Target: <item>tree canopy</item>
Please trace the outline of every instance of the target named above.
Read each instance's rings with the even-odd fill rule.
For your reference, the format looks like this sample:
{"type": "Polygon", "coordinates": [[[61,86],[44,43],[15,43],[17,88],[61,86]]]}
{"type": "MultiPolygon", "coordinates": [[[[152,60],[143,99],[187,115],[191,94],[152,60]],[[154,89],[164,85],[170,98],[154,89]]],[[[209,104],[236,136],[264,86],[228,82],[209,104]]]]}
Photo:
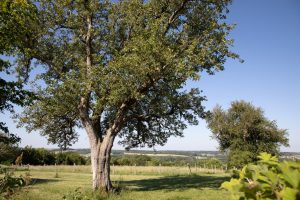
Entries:
{"type": "MultiPolygon", "coordinates": [[[[15,56],[19,59],[17,61],[22,68],[17,69],[21,74],[25,74],[19,70],[27,70],[29,66],[29,60],[28,56],[30,49],[31,41],[34,35],[36,7],[25,0],[17,0],[13,1],[9,0],[2,0],[0,4],[0,68],[1,76],[7,75],[8,77],[13,67],[13,63],[8,60],[9,56],[15,56]],[[6,55],[7,59],[4,59],[6,55]]],[[[22,81],[9,81],[4,78],[0,77],[0,112],[8,111],[13,112],[13,104],[23,106],[30,103],[33,97],[33,93],[23,89],[22,81]]],[[[0,130],[7,133],[9,131],[4,122],[0,122],[0,130]]]]}
{"type": "Polygon", "coordinates": [[[89,138],[92,152],[93,180],[94,190],[100,186],[108,190],[112,189],[109,177],[109,165],[110,153],[115,137],[119,135],[122,139],[121,143],[128,147],[163,145],[170,136],[182,136],[187,124],[196,125],[199,117],[203,118],[206,114],[202,103],[205,99],[198,88],[185,89],[185,85],[188,80],[198,80],[202,71],[211,74],[223,70],[226,58],[239,58],[236,54],[229,51],[233,41],[227,37],[233,26],[225,23],[227,5],[232,1],[226,0],[217,1],[213,0],[204,1],[178,0],[171,1],[165,0],[153,0],[149,1],[131,0],[112,2],[108,1],[72,0],[39,0],[37,8],[39,29],[32,41],[30,56],[39,67],[43,67],[45,72],[37,76],[37,80],[41,80],[44,84],[35,89],[38,99],[33,106],[28,106],[20,118],[20,124],[25,126],[29,131],[38,130],[52,141],[57,142],[61,134],[57,134],[58,130],[65,130],[72,135],[76,134],[76,127],[85,129],[89,138]]]}
{"type": "Polygon", "coordinates": [[[194,88],[190,91],[183,91],[185,81],[189,79],[199,80],[199,72],[206,71],[210,74],[223,69],[223,65],[227,57],[238,57],[228,49],[233,40],[228,39],[227,35],[232,26],[217,21],[225,17],[224,10],[228,1],[212,2],[175,1],[171,3],[167,1],[150,1],[146,3],[139,1],[124,1],[110,5],[104,2],[74,1],[41,1],[39,13],[42,26],[39,39],[35,41],[36,45],[32,57],[38,59],[40,65],[44,66],[47,70],[41,77],[48,86],[39,90],[40,101],[26,111],[23,120],[28,126],[29,130],[42,128],[42,132],[50,135],[58,132],[50,130],[51,123],[60,124],[68,120],[72,122],[70,127],[79,126],[80,115],[78,109],[78,104],[81,96],[88,96],[86,103],[90,119],[98,123],[100,135],[105,135],[105,131],[116,116],[123,103],[127,102],[131,105],[126,112],[124,127],[120,135],[125,137],[123,143],[129,147],[134,147],[140,144],[147,144],[151,146],[157,144],[164,144],[171,134],[180,135],[186,126],[184,120],[192,124],[197,124],[197,117],[204,117],[204,109],[200,102],[206,99],[199,96],[200,91],[194,88]],[[90,67],[85,64],[87,54],[92,58],[89,62],[90,67]],[[90,50],[86,52],[86,45],[91,46],[90,50]],[[88,20],[92,20],[91,24],[87,24],[88,20]]]}
{"type": "Polygon", "coordinates": [[[261,108],[257,108],[250,103],[243,101],[235,101],[231,103],[231,107],[227,110],[223,110],[219,105],[215,107],[207,119],[208,128],[212,131],[214,137],[218,142],[220,146],[220,150],[229,151],[229,158],[228,164],[231,166],[240,167],[247,163],[255,161],[260,152],[267,152],[278,156],[280,145],[288,146],[287,130],[278,128],[276,121],[271,121],[266,118],[262,109],[261,108]]]}

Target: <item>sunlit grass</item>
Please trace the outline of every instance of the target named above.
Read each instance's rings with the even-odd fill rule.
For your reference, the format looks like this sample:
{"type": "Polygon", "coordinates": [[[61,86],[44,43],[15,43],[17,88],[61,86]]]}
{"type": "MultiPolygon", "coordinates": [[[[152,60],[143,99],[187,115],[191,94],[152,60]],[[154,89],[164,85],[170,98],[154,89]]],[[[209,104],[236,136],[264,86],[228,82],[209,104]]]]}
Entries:
{"type": "MultiPolygon", "coordinates": [[[[11,198],[18,200],[50,200],[63,199],[64,195],[68,200],[75,192],[76,188],[79,188],[77,192],[87,199],[112,199],[137,200],[141,199],[146,200],[160,200],[166,199],[170,200],[199,199],[229,199],[229,194],[225,191],[219,189],[220,184],[229,178],[227,174],[207,174],[200,172],[189,174],[189,169],[185,167],[178,168],[174,167],[120,167],[115,166],[114,173],[112,176],[112,180],[115,186],[122,188],[121,192],[117,194],[108,195],[93,193],[91,190],[91,175],[89,166],[40,166],[38,167],[30,167],[30,174],[33,181],[31,185],[25,187],[11,198]],[[57,172],[58,178],[55,177],[57,172]]],[[[26,171],[16,171],[15,175],[25,174],[26,171]]]]}
{"type": "MultiPolygon", "coordinates": [[[[193,174],[212,173],[219,174],[223,174],[225,173],[223,169],[209,168],[202,168],[193,166],[189,168],[190,167],[162,166],[111,166],[111,171],[112,175],[116,175],[120,174],[127,175],[134,175],[138,174],[145,175],[186,175],[191,173],[193,174]]],[[[91,173],[91,166],[86,165],[76,166],[77,165],[72,166],[59,165],[55,166],[31,166],[28,168],[32,171],[49,171],[68,172],[91,173]]]]}

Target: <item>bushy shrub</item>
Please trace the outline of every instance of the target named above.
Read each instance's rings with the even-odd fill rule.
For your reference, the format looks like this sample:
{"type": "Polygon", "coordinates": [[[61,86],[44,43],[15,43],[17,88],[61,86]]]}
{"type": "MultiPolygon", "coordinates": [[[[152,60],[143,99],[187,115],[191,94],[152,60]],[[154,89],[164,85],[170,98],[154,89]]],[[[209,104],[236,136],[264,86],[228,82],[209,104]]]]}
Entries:
{"type": "Polygon", "coordinates": [[[75,165],[73,164],[80,165],[85,165],[86,163],[86,159],[82,156],[79,154],[75,152],[63,152],[55,153],[46,149],[42,148],[33,148],[29,146],[26,146],[25,148],[21,150],[23,153],[23,164],[38,165],[52,165],[56,164],[69,165],[75,165]]]}
{"type": "Polygon", "coordinates": [[[4,177],[0,179],[0,194],[6,197],[7,197],[13,194],[14,193],[16,188],[20,188],[21,186],[25,186],[26,184],[26,183],[23,177],[14,177],[12,172],[11,172],[7,170],[6,169],[4,177]]]}
{"type": "Polygon", "coordinates": [[[29,146],[26,146],[23,150],[22,148],[23,156],[23,164],[38,165],[42,165],[46,164],[47,165],[51,165],[55,164],[55,154],[52,152],[43,148],[33,148],[29,146]]]}
{"type": "Polygon", "coordinates": [[[56,154],[56,164],[71,165],[75,165],[73,164],[80,165],[85,165],[86,163],[86,159],[84,157],[77,153],[73,152],[61,152],[56,154]]]}
{"type": "Polygon", "coordinates": [[[149,164],[151,164],[150,160],[151,162],[152,158],[150,156],[144,155],[132,155],[128,156],[124,155],[126,156],[115,156],[111,158],[111,164],[116,165],[135,166],[133,165],[142,166],[147,166],[149,164]]]}
{"type": "Polygon", "coordinates": [[[288,161],[279,162],[277,157],[271,155],[266,153],[261,153],[259,157],[258,165],[252,164],[248,164],[240,171],[239,178],[233,178],[228,182],[224,182],[221,187],[226,189],[230,191],[232,195],[232,199],[271,199],[296,200],[300,199],[300,162],[288,161]]]}

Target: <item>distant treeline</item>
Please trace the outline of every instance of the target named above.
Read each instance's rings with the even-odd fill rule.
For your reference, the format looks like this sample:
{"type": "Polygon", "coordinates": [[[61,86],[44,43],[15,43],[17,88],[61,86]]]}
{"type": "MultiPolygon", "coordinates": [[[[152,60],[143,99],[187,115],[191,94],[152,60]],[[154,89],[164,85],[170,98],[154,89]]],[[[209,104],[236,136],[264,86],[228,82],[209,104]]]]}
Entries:
{"type": "Polygon", "coordinates": [[[56,152],[52,151],[42,148],[34,148],[27,146],[24,148],[15,148],[9,155],[9,156],[4,157],[0,157],[0,163],[3,164],[9,165],[11,164],[15,164],[15,160],[22,155],[21,162],[24,165],[56,165],[54,164],[63,165],[83,165],[87,164],[87,159],[79,154],[75,152],[56,152]]]}
{"type": "Polygon", "coordinates": [[[200,167],[215,167],[219,168],[225,165],[225,163],[224,163],[218,159],[214,158],[202,159],[196,159],[192,157],[184,157],[166,156],[162,156],[154,157],[156,156],[138,155],[120,155],[116,156],[112,156],[111,160],[111,164],[113,165],[140,166],[160,166],[158,165],[165,166],[188,166],[186,165],[194,166],[196,165],[200,167]]]}
{"type": "MultiPolygon", "coordinates": [[[[29,164],[30,165],[75,165],[90,165],[90,157],[83,156],[76,152],[69,152],[53,151],[42,148],[33,148],[28,146],[24,148],[19,148],[14,151],[10,156],[0,158],[0,163],[9,165],[15,163],[16,158],[22,154],[22,164],[25,165],[29,164]]],[[[121,166],[188,166],[186,165],[194,166],[196,165],[200,167],[216,167],[218,168],[225,165],[221,160],[214,158],[201,159],[197,159],[191,156],[159,156],[137,155],[125,155],[120,153],[111,157],[111,164],[121,166]]]]}
{"type": "MultiPolygon", "coordinates": [[[[156,155],[163,154],[181,155],[190,156],[202,156],[207,155],[215,157],[224,157],[226,156],[225,153],[218,151],[189,151],[171,150],[160,150],[162,151],[154,150],[135,150],[133,149],[128,151],[126,150],[112,150],[112,155],[124,155],[128,153],[141,154],[158,154],[156,155]]],[[[88,154],[90,153],[90,149],[73,149],[71,150],[82,154],[88,154]]]]}

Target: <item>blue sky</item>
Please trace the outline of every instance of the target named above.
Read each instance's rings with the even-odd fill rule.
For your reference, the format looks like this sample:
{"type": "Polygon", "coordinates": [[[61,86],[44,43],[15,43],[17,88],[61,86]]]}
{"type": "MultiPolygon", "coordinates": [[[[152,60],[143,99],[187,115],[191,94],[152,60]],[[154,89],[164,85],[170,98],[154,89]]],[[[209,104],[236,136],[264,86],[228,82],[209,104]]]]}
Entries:
{"type": "MultiPolygon", "coordinates": [[[[217,103],[224,108],[228,108],[231,101],[238,100],[244,100],[263,108],[268,119],[277,121],[278,127],[288,129],[290,142],[290,147],[281,149],[284,151],[300,151],[300,70],[300,1],[296,0],[235,0],[230,7],[230,12],[228,16],[228,22],[238,24],[230,36],[235,40],[233,51],[239,54],[245,61],[243,64],[235,60],[228,60],[225,66],[225,70],[212,76],[204,74],[199,82],[192,82],[188,83],[187,87],[197,87],[203,90],[209,101],[204,103],[207,109],[212,109],[217,103]]],[[[206,127],[205,121],[201,120],[198,126],[190,127],[185,131],[185,138],[170,138],[168,143],[164,147],[157,146],[156,150],[217,150],[218,144],[211,137],[211,133],[206,127]]],[[[27,134],[24,129],[17,130],[14,124],[7,113],[0,115],[2,121],[7,122],[11,131],[18,133],[22,140],[21,146],[30,145],[34,147],[47,147],[51,148],[56,146],[50,145],[47,146],[47,141],[37,133],[27,134]]],[[[76,148],[88,148],[89,146],[87,137],[83,131],[80,131],[80,135],[79,142],[72,147],[76,148]]],[[[123,147],[115,144],[113,149],[123,149],[123,147]]]]}

